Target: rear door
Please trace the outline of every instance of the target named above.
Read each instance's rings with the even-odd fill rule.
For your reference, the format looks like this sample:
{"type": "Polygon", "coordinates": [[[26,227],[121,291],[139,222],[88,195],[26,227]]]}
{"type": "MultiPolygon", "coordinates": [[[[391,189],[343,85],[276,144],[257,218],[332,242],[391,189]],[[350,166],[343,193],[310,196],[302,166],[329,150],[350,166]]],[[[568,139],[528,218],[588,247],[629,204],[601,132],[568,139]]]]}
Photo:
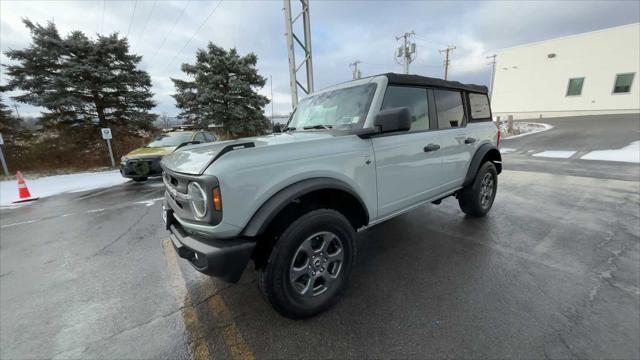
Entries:
{"type": "Polygon", "coordinates": [[[384,134],[372,138],[375,155],[378,192],[378,200],[379,216],[384,217],[434,196],[438,193],[441,182],[441,161],[439,148],[440,144],[439,134],[434,128],[435,123],[431,119],[426,88],[390,85],[386,90],[385,96],[381,109],[407,107],[410,111],[412,124],[410,131],[384,134]]]}
{"type": "Polygon", "coordinates": [[[450,190],[462,185],[472,156],[474,151],[476,139],[472,130],[467,127],[467,120],[464,103],[464,95],[462,91],[455,90],[433,89],[433,95],[436,109],[438,129],[440,135],[441,141],[442,171],[444,190],[450,190]]]}

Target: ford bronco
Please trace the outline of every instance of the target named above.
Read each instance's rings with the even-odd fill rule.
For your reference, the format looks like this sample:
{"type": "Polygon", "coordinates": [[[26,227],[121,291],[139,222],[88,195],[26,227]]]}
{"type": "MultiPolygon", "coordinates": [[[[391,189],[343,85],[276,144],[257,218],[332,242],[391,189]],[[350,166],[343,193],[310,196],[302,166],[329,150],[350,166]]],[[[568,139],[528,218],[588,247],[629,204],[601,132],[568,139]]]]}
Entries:
{"type": "Polygon", "coordinates": [[[260,290],[276,310],[287,318],[311,317],[331,306],[345,289],[356,258],[356,232],[428,203],[437,203],[449,196],[455,196],[463,212],[472,217],[484,216],[491,208],[497,191],[497,176],[502,170],[499,131],[493,122],[486,87],[420,76],[389,73],[339,84],[310,95],[300,102],[282,132],[258,137],[183,147],[162,159],[163,177],[166,189],[162,214],[172,242],[179,256],[189,261],[197,271],[236,283],[252,259],[255,266],[260,290]]]}

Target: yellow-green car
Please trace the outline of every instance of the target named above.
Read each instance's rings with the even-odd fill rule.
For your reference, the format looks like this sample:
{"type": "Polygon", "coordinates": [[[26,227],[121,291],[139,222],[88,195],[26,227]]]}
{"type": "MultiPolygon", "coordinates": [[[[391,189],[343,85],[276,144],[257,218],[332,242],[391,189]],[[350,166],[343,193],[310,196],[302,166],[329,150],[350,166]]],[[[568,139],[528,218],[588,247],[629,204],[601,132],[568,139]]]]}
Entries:
{"type": "Polygon", "coordinates": [[[160,161],[164,155],[171,153],[179,147],[187,145],[217,141],[215,136],[207,132],[199,130],[190,130],[188,131],[173,131],[164,133],[145,146],[134,150],[121,158],[120,165],[120,171],[123,177],[132,179],[135,181],[145,181],[149,177],[162,175],[162,170],[160,166],[160,161]]]}

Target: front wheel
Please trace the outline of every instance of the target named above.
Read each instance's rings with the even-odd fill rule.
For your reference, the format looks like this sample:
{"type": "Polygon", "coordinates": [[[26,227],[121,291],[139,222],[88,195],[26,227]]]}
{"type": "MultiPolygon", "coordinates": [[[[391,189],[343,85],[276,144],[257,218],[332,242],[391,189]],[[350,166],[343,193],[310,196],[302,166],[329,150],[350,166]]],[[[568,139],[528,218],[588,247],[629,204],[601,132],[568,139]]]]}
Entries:
{"type": "Polygon", "coordinates": [[[481,217],[486,215],[491,208],[495,198],[497,190],[497,171],[494,163],[487,161],[480,168],[473,183],[461,191],[458,197],[459,204],[462,211],[466,214],[475,217],[481,217]]]}
{"type": "Polygon", "coordinates": [[[356,254],[355,232],[348,220],[339,212],[329,209],[322,209],[312,211],[302,216],[288,226],[275,244],[266,266],[258,271],[258,279],[260,290],[275,309],[284,316],[293,319],[313,316],[329,308],[341,295],[350,276],[356,254]]]}

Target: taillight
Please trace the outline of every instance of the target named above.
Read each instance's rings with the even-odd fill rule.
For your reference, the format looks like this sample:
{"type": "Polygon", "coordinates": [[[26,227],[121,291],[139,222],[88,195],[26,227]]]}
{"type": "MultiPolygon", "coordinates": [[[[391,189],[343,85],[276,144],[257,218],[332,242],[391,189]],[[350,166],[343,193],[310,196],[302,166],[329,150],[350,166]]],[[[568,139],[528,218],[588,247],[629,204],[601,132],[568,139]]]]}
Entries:
{"type": "Polygon", "coordinates": [[[499,149],[501,142],[501,132],[500,128],[498,128],[497,141],[497,146],[499,149]]]}
{"type": "Polygon", "coordinates": [[[221,211],[222,209],[222,203],[220,189],[221,188],[217,187],[213,189],[213,204],[215,211],[221,211]]]}

